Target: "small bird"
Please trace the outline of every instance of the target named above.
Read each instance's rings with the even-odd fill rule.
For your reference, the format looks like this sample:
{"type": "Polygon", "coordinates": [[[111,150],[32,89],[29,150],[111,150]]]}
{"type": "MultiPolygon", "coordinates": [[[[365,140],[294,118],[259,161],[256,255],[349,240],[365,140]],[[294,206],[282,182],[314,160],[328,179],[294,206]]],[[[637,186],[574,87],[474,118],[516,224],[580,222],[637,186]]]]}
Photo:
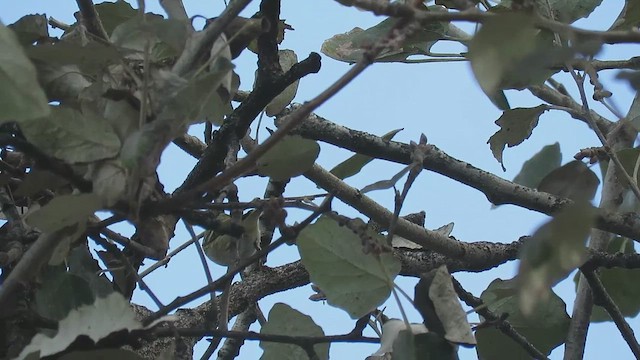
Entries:
{"type": "MultiPolygon", "coordinates": [[[[203,248],[208,258],[216,264],[227,267],[232,266],[239,260],[248,258],[260,249],[260,241],[261,235],[259,219],[262,213],[262,209],[255,209],[243,215],[242,225],[244,230],[241,236],[239,237],[224,233],[219,233],[213,230],[207,230],[204,237],[203,248]]],[[[230,216],[223,213],[217,217],[223,224],[232,221],[230,216]]]]}

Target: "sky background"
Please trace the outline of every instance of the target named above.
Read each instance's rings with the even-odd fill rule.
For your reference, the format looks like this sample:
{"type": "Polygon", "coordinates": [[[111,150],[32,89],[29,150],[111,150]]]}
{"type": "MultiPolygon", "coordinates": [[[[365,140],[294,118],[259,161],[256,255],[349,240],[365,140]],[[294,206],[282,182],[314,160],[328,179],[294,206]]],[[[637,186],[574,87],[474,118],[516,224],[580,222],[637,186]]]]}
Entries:
{"type": "MultiPolygon", "coordinates": [[[[338,124],[380,135],[397,128],[405,128],[393,139],[401,142],[417,141],[421,133],[426,134],[429,142],[452,156],[507,179],[513,179],[524,162],[546,145],[560,142],[564,163],[569,162],[579,149],[599,145],[597,138],[584,124],[559,111],[549,111],[543,114],[531,137],[518,147],[505,149],[504,160],[507,171],[503,172],[487,145],[488,138],[499,129],[493,122],[502,114],[483,94],[474,79],[468,62],[422,64],[375,64],[315,112],[338,124]]],[[[483,193],[437,174],[424,171],[412,188],[403,209],[404,214],[423,210],[427,212],[426,225],[430,230],[454,221],[453,236],[462,241],[511,242],[531,233],[546,220],[547,216],[509,205],[493,209],[483,193]]],[[[355,27],[367,28],[385,19],[355,9],[344,7],[331,0],[282,0],[282,16],[296,30],[287,32],[281,48],[294,50],[301,60],[311,52],[319,52],[322,42],[334,35],[348,31],[355,27]]],[[[165,304],[207,284],[194,248],[190,247],[171,260],[168,267],[157,270],[144,280],[165,304]]],[[[341,334],[351,331],[353,322],[344,311],[307,299],[314,292],[307,286],[273,295],[259,301],[265,315],[274,303],[281,301],[308,315],[329,334],[341,334]]],[[[42,13],[67,23],[74,23],[73,13],[78,10],[74,0],[32,0],[14,1],[0,0],[3,9],[0,18],[4,24],[10,24],[26,14],[42,13]]],[[[612,323],[591,324],[585,359],[613,358],[618,359],[632,358],[632,354],[612,323]]],[[[310,75],[301,80],[295,101],[302,102],[311,99],[349,69],[349,65],[323,56],[321,73],[310,75]]],[[[158,174],[167,191],[172,192],[183,180],[196,161],[172,144],[163,155],[158,174]]],[[[513,278],[518,263],[512,262],[481,274],[453,274],[466,289],[478,296],[494,278],[513,278]]],[[[623,7],[623,0],[605,0],[591,16],[576,23],[579,27],[606,30],[623,7]]],[[[346,182],[359,188],[379,180],[388,179],[403,166],[377,160],[346,182]]],[[[600,72],[603,85],[614,93],[615,104],[626,114],[634,94],[628,85],[615,79],[616,71],[600,72]]],[[[256,66],[256,56],[246,50],[234,63],[241,78],[241,90],[251,90],[256,66]]],[[[376,350],[377,344],[332,344],[331,358],[363,358],[376,350]]],[[[184,0],[188,15],[217,16],[224,8],[223,0],[207,1],[184,0]]],[[[329,169],[353,154],[322,143],[322,150],[316,163],[329,169]]],[[[263,194],[267,179],[249,179],[238,181],[241,200],[250,200],[263,194]]],[[[639,53],[637,44],[604,48],[597,59],[626,59],[639,53]]],[[[319,192],[316,186],[301,176],[292,180],[285,195],[293,196],[319,192]]],[[[511,107],[537,106],[542,102],[526,92],[507,91],[511,107]]],[[[296,248],[284,247],[272,254],[268,264],[274,266],[299,259],[296,248]]],[[[553,288],[565,301],[570,315],[574,296],[574,284],[569,279],[553,288]]],[[[248,342],[242,349],[239,359],[256,359],[262,353],[257,342],[248,342]]],[[[393,208],[393,192],[386,190],[368,194],[389,208],[393,208]]],[[[181,222],[171,243],[174,248],[189,239],[181,222]]],[[[155,311],[155,306],[144,293],[136,291],[133,300],[155,311]]],[[[416,279],[398,278],[397,283],[412,294],[416,279]]],[[[438,44],[432,50],[445,52],[464,50],[458,45],[438,44]]],[[[335,209],[350,217],[359,215],[336,200],[335,209]]],[[[396,304],[391,300],[386,303],[388,316],[400,317],[396,304]]],[[[570,92],[575,93],[575,86],[568,75],[555,77],[565,83],[570,92]]],[[[410,304],[404,304],[413,323],[422,321],[410,304]]],[[[476,359],[475,350],[460,350],[460,359],[476,359]]],[[[164,14],[156,1],[146,3],[148,11],[164,14]]],[[[249,16],[256,12],[259,3],[255,0],[242,15],[249,16]]],[[[123,225],[115,229],[126,235],[132,235],[131,227],[123,225]]],[[[211,263],[214,277],[221,275],[224,269],[211,263]]],[[[559,347],[551,355],[551,359],[561,359],[563,348],[559,347]]],[[[193,126],[191,134],[202,137],[202,126],[193,126]]],[[[604,116],[613,119],[613,115],[598,106],[592,106],[604,116]]],[[[636,331],[640,330],[640,319],[629,320],[636,331]]],[[[207,343],[200,342],[196,353],[200,355],[207,343]]],[[[474,26],[455,24],[471,32],[474,26]]],[[[273,127],[272,121],[265,119],[262,126],[273,127]]],[[[188,305],[195,306],[209,298],[205,297],[188,305]]]]}

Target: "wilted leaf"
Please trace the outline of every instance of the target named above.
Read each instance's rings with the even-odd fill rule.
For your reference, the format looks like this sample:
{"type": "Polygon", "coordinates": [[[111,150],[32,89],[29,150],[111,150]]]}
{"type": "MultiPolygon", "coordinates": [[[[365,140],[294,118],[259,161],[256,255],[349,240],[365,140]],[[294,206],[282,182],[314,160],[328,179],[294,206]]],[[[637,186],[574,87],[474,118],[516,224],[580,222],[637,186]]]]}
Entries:
{"type": "Polygon", "coordinates": [[[520,253],[520,264],[518,274],[518,278],[520,282],[520,297],[522,314],[533,315],[538,305],[548,299],[552,287],[584,262],[586,258],[586,248],[585,244],[595,217],[595,210],[589,205],[581,203],[562,210],[553,219],[541,226],[523,246],[520,253]]]}
{"type": "Polygon", "coordinates": [[[36,69],[26,56],[13,31],[0,24],[0,66],[0,110],[0,123],[7,121],[22,121],[48,115],[50,111],[47,98],[37,79],[36,69]]]}
{"type": "MultiPolygon", "coordinates": [[[[398,18],[389,18],[376,25],[365,30],[357,27],[346,33],[336,35],[322,43],[321,51],[326,55],[337,60],[352,63],[359,61],[367,48],[385,38],[398,21],[398,18]]],[[[416,55],[429,55],[429,50],[438,40],[446,39],[456,31],[449,31],[456,27],[443,23],[431,23],[422,27],[406,39],[400,49],[388,51],[384,52],[376,57],[375,61],[382,62],[396,61],[401,62],[405,61],[409,56],[416,55]]],[[[443,7],[433,6],[428,8],[424,7],[425,11],[444,11],[443,7]]]]}
{"type": "MultiPolygon", "coordinates": [[[[283,303],[275,303],[269,313],[267,323],[261,327],[260,334],[267,334],[297,336],[314,336],[321,337],[325,335],[321,327],[315,324],[312,318],[292,308],[288,305],[283,303]]],[[[306,353],[299,345],[262,341],[261,340],[260,345],[264,352],[260,359],[264,360],[275,359],[290,360],[307,359],[306,353]]],[[[319,359],[329,359],[329,343],[314,345],[314,349],[319,359]]]]}
{"type": "MultiPolygon", "coordinates": [[[[560,297],[552,292],[545,306],[537,307],[531,316],[526,317],[520,311],[518,295],[519,284],[515,279],[507,280],[495,279],[480,296],[490,311],[499,316],[507,314],[509,323],[533,345],[544,354],[548,355],[551,351],[565,341],[570,319],[566,311],[566,306],[560,297]]],[[[480,327],[476,332],[477,350],[480,360],[503,359],[507,353],[510,360],[527,360],[532,357],[518,344],[509,337],[493,326],[480,327]]]]}
{"type": "Polygon", "coordinates": [[[282,139],[261,157],[256,162],[259,174],[269,177],[277,181],[288,179],[300,175],[312,167],[320,152],[320,147],[317,142],[303,138],[297,135],[286,136],[282,139]]]}
{"type": "MultiPolygon", "coordinates": [[[[598,271],[600,279],[603,284],[606,291],[610,296],[621,312],[626,317],[632,318],[640,314],[640,287],[634,285],[640,277],[640,269],[628,269],[617,267],[608,269],[602,268],[598,271]]],[[[613,254],[631,254],[635,253],[633,241],[627,238],[619,237],[615,237],[609,244],[607,252],[613,254]]],[[[605,309],[596,305],[593,309],[591,320],[593,322],[611,321],[611,318],[605,309]]],[[[574,278],[577,285],[580,273],[578,272],[574,278]]]]}
{"type": "MultiPolygon", "coordinates": [[[[299,81],[298,79],[290,85],[281,93],[277,96],[266,106],[265,111],[268,116],[273,116],[281,112],[285,107],[289,105],[296,95],[299,81]]],[[[290,50],[278,50],[280,65],[285,72],[298,62],[298,58],[294,51],[290,50]]]]}
{"type": "Polygon", "coordinates": [[[96,113],[90,112],[82,113],[69,107],[56,106],[51,109],[51,116],[31,120],[21,123],[21,128],[27,139],[41,150],[50,155],[72,163],[84,163],[114,157],[118,154],[121,144],[120,140],[109,123],[96,113]]]}
{"type": "Polygon", "coordinates": [[[461,305],[452,284],[450,275],[445,265],[441,265],[435,272],[434,278],[429,287],[428,295],[433,303],[436,314],[440,320],[444,328],[445,333],[444,337],[450,342],[467,346],[473,346],[476,342],[471,331],[471,327],[468,322],[466,314],[461,305]]]}
{"type": "Polygon", "coordinates": [[[14,31],[20,43],[24,46],[30,45],[39,40],[46,39],[49,37],[47,20],[45,15],[36,14],[34,15],[28,15],[24,16],[14,23],[8,26],[12,30],[14,31]]]}
{"type": "MultiPolygon", "coordinates": [[[[333,168],[330,172],[337,177],[343,180],[360,172],[364,166],[373,160],[372,157],[360,154],[355,154],[346,160],[342,162],[333,168]]],[[[388,141],[392,139],[395,135],[403,129],[399,129],[393,130],[381,136],[382,140],[388,141]]]]}
{"type": "MultiPolygon", "coordinates": [[[[297,241],[298,249],[305,267],[309,272],[311,281],[319,287],[327,297],[328,303],[343,309],[354,319],[360,318],[382,303],[389,297],[393,284],[393,280],[400,270],[400,262],[390,253],[383,253],[379,255],[363,253],[362,239],[346,226],[341,226],[333,219],[323,216],[313,224],[305,228],[300,234],[297,241]]],[[[370,232],[370,241],[376,241],[383,245],[384,241],[381,235],[370,232]]]]}
{"type": "Polygon", "coordinates": [[[594,197],[600,181],[595,173],[589,169],[587,165],[578,160],[574,160],[554,170],[545,176],[540,182],[538,186],[538,190],[550,193],[560,197],[565,197],[577,201],[589,201],[594,197]]]}
{"type": "Polygon", "coordinates": [[[401,170],[394,175],[389,179],[377,181],[364,187],[359,191],[362,193],[366,193],[371,191],[378,190],[388,189],[394,187],[399,180],[411,169],[413,165],[411,164],[406,166],[401,170]]]}
{"type": "Polygon", "coordinates": [[[20,354],[20,358],[24,358],[30,354],[35,353],[42,357],[56,354],[64,350],[80,336],[85,336],[94,343],[114,332],[124,330],[130,331],[142,328],[141,324],[137,321],[128,301],[117,293],[113,293],[104,298],[99,298],[92,304],[82,306],[70,312],[67,317],[59,322],[57,334],[52,338],[43,334],[37,334],[20,354]]]}
{"type": "Polygon", "coordinates": [[[433,333],[412,334],[406,330],[401,330],[393,345],[392,360],[458,360],[457,351],[449,342],[437,334],[433,333]]]}
{"type": "Polygon", "coordinates": [[[540,115],[549,109],[547,105],[540,105],[534,108],[518,108],[504,111],[500,118],[495,122],[501,129],[491,136],[488,141],[494,157],[500,162],[504,171],[503,157],[503,153],[505,146],[512,147],[521,143],[530,136],[534,128],[537,126],[540,115]]]}
{"type": "Polygon", "coordinates": [[[27,223],[39,229],[44,232],[51,233],[62,228],[87,221],[88,217],[101,208],[101,202],[98,196],[90,194],[64,195],[60,195],[54,198],[47,204],[26,217],[27,223]]]}
{"type": "Polygon", "coordinates": [[[614,22],[609,30],[629,30],[640,25],[640,3],[636,0],[626,0],[624,6],[616,20],[614,22]]]}
{"type": "Polygon", "coordinates": [[[90,304],[94,302],[95,296],[87,282],[79,276],[67,272],[63,264],[58,266],[48,266],[42,270],[40,282],[41,284],[35,294],[35,303],[38,314],[48,319],[58,321],[66,317],[70,311],[86,304],[90,304]]]}
{"type": "MultiPolygon", "coordinates": [[[[367,360],[382,358],[387,360],[389,355],[393,353],[396,348],[394,344],[402,332],[406,332],[407,328],[403,320],[396,319],[388,319],[382,326],[382,336],[380,340],[380,348],[374,353],[367,358],[367,360]]],[[[410,324],[411,331],[414,335],[426,333],[428,332],[424,324],[420,323],[421,324],[410,324]]],[[[402,347],[401,343],[398,348],[402,347]]],[[[404,340],[400,341],[404,343],[404,340]]]]}

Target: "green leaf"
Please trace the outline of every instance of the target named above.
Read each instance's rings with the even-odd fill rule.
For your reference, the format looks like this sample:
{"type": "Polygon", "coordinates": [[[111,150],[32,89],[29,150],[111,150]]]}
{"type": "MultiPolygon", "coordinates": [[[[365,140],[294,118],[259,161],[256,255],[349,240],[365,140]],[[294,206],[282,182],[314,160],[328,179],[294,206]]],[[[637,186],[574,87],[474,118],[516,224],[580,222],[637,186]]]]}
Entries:
{"type": "Polygon", "coordinates": [[[115,2],[103,2],[95,5],[95,8],[99,15],[104,28],[107,34],[110,35],[117,26],[122,23],[137,15],[138,11],[133,8],[130,4],[123,0],[118,0],[115,2]]]}
{"type": "MultiPolygon", "coordinates": [[[[566,306],[560,297],[552,292],[546,305],[537,308],[531,316],[524,316],[520,310],[518,295],[519,284],[515,279],[507,280],[495,279],[481,295],[481,299],[487,304],[489,310],[498,315],[507,314],[509,323],[532,344],[544,354],[548,355],[555,348],[565,341],[570,319],[566,311],[566,306]]],[[[502,359],[508,354],[509,360],[527,360],[532,357],[518,344],[509,337],[493,326],[480,327],[476,332],[478,358],[485,360],[502,359]]]]}
{"type": "Polygon", "coordinates": [[[98,114],[90,111],[80,112],[69,107],[57,106],[51,108],[51,114],[47,117],[30,120],[21,123],[21,128],[28,141],[32,143],[45,153],[71,163],[86,163],[114,157],[118,154],[121,144],[120,140],[110,124],[98,114]]]}
{"type": "MultiPolygon", "coordinates": [[[[581,18],[588,17],[593,12],[595,8],[601,4],[602,0],[536,0],[535,2],[537,13],[543,17],[550,18],[550,13],[549,4],[553,12],[553,20],[559,21],[567,23],[572,23],[581,18]]],[[[502,0],[499,6],[504,7],[511,8],[512,0],[502,0]]]]}
{"type": "Polygon", "coordinates": [[[94,194],[88,194],[66,195],[60,195],[54,198],[47,204],[26,217],[26,221],[30,226],[34,226],[46,233],[50,233],[68,226],[80,223],[85,223],[90,215],[102,207],[99,197],[94,194]]]}
{"type": "MultiPolygon", "coordinates": [[[[357,27],[346,33],[336,35],[322,43],[321,50],[324,54],[336,60],[351,63],[359,61],[367,48],[385,38],[398,21],[398,18],[389,18],[366,30],[357,27]]],[[[439,40],[453,38],[459,33],[454,26],[443,23],[433,23],[423,26],[406,39],[399,49],[384,51],[373,60],[379,62],[405,62],[410,55],[430,55],[430,48],[439,40]]],[[[423,9],[427,11],[444,11],[442,7],[435,6],[423,9]]]]}
{"type": "Polygon", "coordinates": [[[320,147],[318,143],[312,140],[305,139],[300,136],[295,135],[291,136],[286,136],[256,161],[257,170],[260,175],[267,176],[277,181],[285,180],[300,175],[312,167],[320,152],[320,147]]]}
{"type": "MultiPolygon", "coordinates": [[[[313,224],[305,228],[300,234],[297,241],[298,249],[305,267],[309,272],[311,281],[319,287],[327,297],[328,303],[347,311],[352,318],[357,319],[383,303],[389,297],[393,284],[393,280],[400,270],[400,262],[390,252],[385,252],[379,255],[363,252],[362,239],[352,230],[346,226],[342,226],[328,216],[323,216],[313,224]]],[[[374,241],[383,244],[384,240],[382,236],[372,231],[367,231],[367,241],[374,241]]],[[[364,223],[360,220],[362,226],[358,228],[364,228],[364,223]]]]}
{"type": "Polygon", "coordinates": [[[8,121],[22,121],[48,115],[50,111],[47,99],[37,79],[36,69],[26,56],[13,31],[9,29],[0,23],[0,66],[0,110],[0,123],[8,121]]]}
{"type": "MultiPolygon", "coordinates": [[[[372,157],[360,154],[356,154],[334,167],[330,172],[337,177],[343,180],[354,175],[355,175],[361,171],[363,167],[373,160],[372,157]]],[[[386,142],[390,141],[397,133],[403,130],[402,128],[393,130],[381,136],[382,139],[386,142]]]]}
{"type": "Polygon", "coordinates": [[[25,177],[23,181],[19,184],[13,195],[17,197],[31,197],[47,189],[56,190],[65,185],[68,184],[68,181],[51,172],[37,168],[30,171],[25,177]]]}
{"type": "Polygon", "coordinates": [[[518,276],[520,282],[521,306],[522,313],[526,315],[533,315],[537,306],[548,299],[552,287],[567,276],[585,261],[587,254],[585,243],[595,218],[595,210],[591,206],[584,203],[578,203],[561,211],[551,220],[540,227],[522,246],[519,257],[520,261],[518,276]]]}
{"type": "Polygon", "coordinates": [[[96,75],[110,65],[121,62],[121,56],[115,47],[98,42],[91,42],[84,44],[64,40],[53,44],[44,44],[30,47],[26,49],[26,55],[37,64],[43,63],[50,66],[77,65],[82,72],[89,75],[96,75]]]}
{"type": "Polygon", "coordinates": [[[626,119],[633,125],[636,130],[640,130],[640,92],[636,92],[636,94],[631,105],[629,110],[626,116],[626,119]]]}
{"type": "Polygon", "coordinates": [[[562,155],[560,151],[560,146],[558,142],[544,147],[530,159],[524,163],[520,171],[513,180],[512,182],[535,189],[543,178],[552,171],[561,165],[562,155]]]}
{"type": "Polygon", "coordinates": [[[434,333],[424,333],[415,335],[406,330],[402,330],[394,342],[392,355],[391,359],[396,360],[452,360],[457,359],[457,351],[450,343],[439,335],[434,333]]]}
{"type": "Polygon", "coordinates": [[[179,55],[183,50],[189,35],[187,28],[188,24],[183,21],[172,19],[164,19],[162,16],[154,14],[146,14],[144,21],[140,15],[132,17],[117,26],[111,35],[110,40],[116,45],[128,50],[136,50],[137,54],[133,57],[141,58],[148,42],[152,49],[159,43],[165,44],[169,47],[163,50],[171,50],[165,56],[172,53],[175,56],[179,55]]]}
{"type": "Polygon", "coordinates": [[[512,147],[520,144],[532,134],[533,129],[537,126],[539,118],[549,107],[546,105],[540,105],[534,108],[517,108],[505,111],[495,123],[502,128],[489,138],[488,143],[495,158],[499,161],[504,171],[505,169],[503,161],[503,153],[505,146],[512,147]]]}
{"type": "Polygon", "coordinates": [[[24,348],[19,357],[24,358],[33,353],[42,357],[57,354],[64,350],[80,336],[84,336],[95,343],[115,332],[124,330],[128,331],[141,329],[143,325],[135,318],[135,314],[131,308],[129,302],[118,293],[113,293],[104,298],[98,298],[91,304],[82,306],[70,312],[67,317],[59,322],[57,334],[53,337],[40,333],[33,337],[28,345],[24,348]]]}
{"type": "Polygon", "coordinates": [[[574,160],[554,170],[545,176],[540,182],[538,186],[538,190],[550,193],[560,197],[565,197],[577,201],[588,201],[593,199],[599,185],[600,181],[595,173],[589,169],[587,165],[578,160],[574,160]]]}
{"type": "Polygon", "coordinates": [[[39,40],[46,39],[49,37],[47,20],[45,15],[36,14],[34,15],[28,15],[24,16],[14,23],[8,26],[8,27],[14,31],[20,43],[24,46],[30,45],[39,40]]]}
{"type": "MultiPolygon", "coordinates": [[[[281,93],[277,96],[266,106],[265,111],[268,116],[273,116],[279,113],[290,104],[296,95],[299,82],[299,80],[297,80],[290,85],[281,93]]],[[[290,50],[278,50],[279,58],[279,62],[283,71],[287,71],[299,61],[294,51],[290,50]]]]}
{"type": "MultiPolygon", "coordinates": [[[[624,316],[632,318],[636,316],[640,313],[640,287],[632,285],[637,282],[640,277],[640,269],[616,268],[606,269],[602,267],[599,271],[599,277],[605,289],[624,316]]],[[[619,236],[610,241],[607,252],[611,254],[631,254],[635,253],[633,240],[619,236]]],[[[604,308],[597,305],[593,309],[591,320],[593,322],[598,322],[611,321],[609,314],[604,308]]],[[[577,273],[573,280],[577,285],[580,273],[577,273]]]]}
{"type": "Polygon", "coordinates": [[[624,6],[616,20],[614,22],[609,30],[629,30],[640,25],[640,3],[636,0],[626,0],[624,6]]]}
{"type": "MultiPolygon", "coordinates": [[[[267,323],[262,326],[260,333],[265,334],[297,336],[304,336],[321,337],[325,335],[321,327],[315,324],[311,317],[300,312],[283,303],[275,303],[269,313],[267,323]]],[[[260,346],[264,351],[261,360],[277,359],[288,360],[308,359],[306,352],[298,345],[265,341],[261,341],[260,346]]],[[[315,344],[314,349],[319,359],[329,359],[329,343],[315,344]]]]}
{"type": "Polygon", "coordinates": [[[233,68],[233,64],[227,58],[219,57],[211,71],[203,73],[197,77],[188,81],[168,71],[161,71],[157,72],[155,92],[159,101],[163,102],[164,106],[158,115],[158,119],[176,121],[186,124],[205,121],[210,117],[221,118],[220,112],[226,113],[228,109],[221,100],[218,90],[222,82],[233,68]]]}
{"type": "Polygon", "coordinates": [[[70,311],[76,309],[82,305],[94,303],[95,296],[87,282],[82,278],[76,275],[67,272],[64,265],[59,266],[48,266],[42,271],[41,284],[35,294],[35,303],[38,314],[51,320],[59,321],[66,317],[70,311]]]}
{"type": "Polygon", "coordinates": [[[105,297],[114,291],[111,283],[104,274],[97,261],[92,256],[86,244],[81,244],[70,251],[67,261],[69,273],[84,279],[88,284],[94,294],[98,297],[105,297]]]}

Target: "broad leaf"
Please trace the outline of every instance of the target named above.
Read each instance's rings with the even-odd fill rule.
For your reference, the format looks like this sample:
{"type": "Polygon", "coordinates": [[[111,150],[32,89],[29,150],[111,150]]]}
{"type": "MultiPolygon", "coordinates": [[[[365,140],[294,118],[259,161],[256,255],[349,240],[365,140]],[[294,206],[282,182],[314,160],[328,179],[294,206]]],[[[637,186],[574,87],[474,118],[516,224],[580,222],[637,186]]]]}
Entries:
{"type": "Polygon", "coordinates": [[[640,130],[640,92],[636,92],[636,94],[631,105],[629,110],[626,116],[626,120],[627,120],[633,125],[636,130],[640,130]]]}
{"type": "MultiPolygon", "coordinates": [[[[393,284],[393,280],[400,270],[400,262],[390,253],[386,252],[378,255],[370,253],[366,255],[363,251],[362,239],[352,230],[346,226],[342,226],[328,216],[323,216],[313,224],[305,228],[300,234],[297,241],[298,249],[305,267],[309,272],[311,281],[319,287],[327,297],[328,303],[343,309],[354,319],[360,318],[382,304],[389,297],[393,284]]],[[[383,244],[385,239],[380,235],[369,230],[367,234],[367,240],[383,244]]]]}
{"type": "MultiPolygon", "coordinates": [[[[275,303],[269,313],[267,323],[262,326],[260,333],[265,334],[297,336],[311,336],[320,337],[325,336],[324,332],[320,326],[316,325],[312,318],[292,308],[288,305],[283,303],[275,303]]],[[[261,340],[260,345],[264,352],[260,359],[264,360],[275,359],[289,360],[307,359],[306,353],[299,345],[262,341],[261,340]]],[[[329,358],[329,343],[324,343],[313,346],[319,360],[329,358]]]]}
{"type": "Polygon", "coordinates": [[[47,99],[37,79],[36,69],[25,54],[13,31],[0,24],[0,66],[0,110],[0,124],[6,121],[22,121],[48,115],[50,111],[47,99]]]}
{"type": "MultiPolygon", "coordinates": [[[[360,172],[364,166],[373,160],[372,157],[360,154],[355,154],[346,160],[342,162],[333,168],[330,172],[337,177],[343,180],[360,172]]],[[[393,130],[381,136],[384,141],[389,141],[399,132],[404,129],[399,129],[393,130]]]]}
{"type": "Polygon", "coordinates": [[[520,171],[513,180],[513,182],[524,186],[536,189],[543,178],[552,171],[561,165],[562,155],[560,151],[560,146],[558,142],[544,147],[530,159],[524,163],[520,171]]]}
{"type": "Polygon", "coordinates": [[[312,140],[305,139],[297,135],[286,136],[256,161],[257,169],[260,175],[267,176],[278,181],[288,179],[300,175],[312,167],[320,152],[320,147],[318,143],[312,140]]]}
{"type": "Polygon", "coordinates": [[[163,49],[169,53],[163,53],[165,58],[169,55],[177,56],[182,52],[189,34],[185,22],[173,19],[165,19],[158,15],[152,14],[146,14],[144,21],[140,16],[133,17],[120,24],[113,30],[110,39],[114,44],[128,50],[135,50],[137,54],[131,54],[136,58],[142,58],[142,54],[148,44],[152,48],[160,43],[167,45],[168,47],[163,49]]]}
{"type": "Polygon", "coordinates": [[[114,157],[118,154],[121,144],[120,140],[110,124],[106,120],[96,113],[89,111],[82,113],[69,107],[56,106],[51,108],[51,116],[26,121],[21,124],[21,128],[27,139],[41,150],[53,156],[71,163],[86,163],[108,158],[114,157]]]}
{"type": "Polygon", "coordinates": [[[28,173],[15,191],[13,196],[20,197],[31,197],[47,189],[56,190],[62,186],[68,184],[68,181],[51,172],[37,168],[35,168],[28,173]]]}
{"type": "Polygon", "coordinates": [[[97,75],[109,65],[116,64],[121,61],[121,57],[117,50],[112,46],[98,42],[91,42],[84,44],[71,41],[61,41],[53,44],[44,44],[27,48],[26,51],[27,56],[37,64],[41,63],[45,63],[50,66],[77,65],[82,72],[89,75],[97,75]]]}
{"type": "MultiPolygon", "coordinates": [[[[599,277],[605,288],[605,289],[624,316],[632,318],[636,316],[640,313],[640,287],[634,285],[640,277],[640,269],[616,268],[607,269],[603,268],[599,270],[599,277]]],[[[631,254],[635,253],[633,241],[627,238],[617,237],[609,243],[607,252],[613,254],[631,254]]],[[[599,306],[594,306],[591,318],[592,322],[612,321],[609,315],[605,309],[599,306]]],[[[577,273],[574,279],[576,286],[581,273],[577,273]]]]}
{"type": "MultiPolygon", "coordinates": [[[[564,342],[569,325],[570,319],[566,311],[566,306],[560,297],[552,292],[546,305],[537,308],[531,316],[524,316],[520,310],[518,295],[519,284],[515,279],[507,280],[495,279],[480,296],[490,311],[499,316],[507,313],[509,323],[532,344],[544,354],[548,354],[555,348],[564,342]]],[[[478,357],[483,360],[502,359],[508,354],[509,359],[519,360],[531,359],[530,355],[518,344],[509,337],[493,326],[480,327],[476,332],[478,357]]]]}
{"type": "MultiPolygon", "coordinates": [[[[380,341],[380,348],[365,360],[388,359],[396,348],[395,344],[400,334],[406,331],[407,328],[403,320],[396,319],[388,319],[382,326],[382,335],[380,341]]],[[[424,324],[420,323],[421,324],[410,324],[411,331],[414,335],[427,333],[428,331],[424,324]]],[[[399,341],[398,348],[401,352],[405,352],[404,345],[407,342],[411,342],[412,339],[404,339],[399,341]]]]}
{"type": "Polygon", "coordinates": [[[106,297],[96,299],[94,303],[82,306],[70,312],[67,317],[60,321],[58,325],[58,332],[53,338],[43,334],[38,334],[32,338],[31,342],[22,351],[19,358],[24,358],[32,354],[42,357],[56,354],[64,350],[80,336],[84,336],[95,343],[112,333],[123,330],[128,331],[142,328],[130,306],[129,302],[118,293],[113,293],[106,297]]]}
{"type": "Polygon", "coordinates": [[[8,26],[8,27],[14,31],[20,43],[24,46],[28,46],[39,40],[47,39],[49,36],[47,20],[45,15],[36,14],[34,15],[28,15],[24,16],[14,23],[8,26]]]}
{"type": "MultiPolygon", "coordinates": [[[[266,106],[265,111],[268,116],[273,116],[279,113],[291,103],[297,92],[299,80],[297,80],[290,85],[281,93],[277,96],[266,106]]],[[[287,71],[298,62],[297,56],[293,50],[279,50],[278,53],[279,57],[279,61],[283,71],[287,71]]]]}
{"type": "Polygon", "coordinates": [[[107,34],[110,35],[117,26],[122,23],[137,15],[138,11],[133,8],[130,4],[123,0],[118,0],[115,2],[103,2],[95,5],[95,8],[99,15],[104,28],[107,34]]]}
{"type": "MultiPolygon", "coordinates": [[[[376,25],[365,30],[357,27],[346,33],[336,35],[322,43],[321,51],[326,55],[337,60],[352,63],[359,61],[367,48],[385,38],[398,21],[396,18],[389,18],[376,25]]],[[[444,23],[433,23],[424,26],[408,37],[399,49],[384,52],[377,57],[374,61],[381,62],[389,62],[393,61],[402,62],[406,61],[409,56],[416,55],[430,55],[430,49],[438,40],[447,39],[450,35],[454,36],[459,34],[454,30],[455,26],[444,23]]],[[[428,11],[444,11],[442,7],[434,6],[428,8],[428,11]]]]}
{"type": "Polygon", "coordinates": [[[595,217],[595,211],[591,206],[584,203],[578,203],[559,212],[553,219],[541,226],[521,248],[518,278],[520,282],[521,306],[522,313],[526,315],[533,315],[537,307],[544,307],[541,303],[545,304],[551,293],[551,287],[567,276],[586,260],[587,252],[585,244],[595,217]]]}
{"type": "Polygon", "coordinates": [[[574,160],[554,170],[545,176],[540,182],[538,186],[538,190],[550,193],[560,197],[565,197],[577,201],[587,201],[592,200],[599,185],[600,181],[595,173],[589,169],[582,161],[574,160]]]}
{"type": "MultiPolygon", "coordinates": [[[[543,17],[550,18],[551,16],[550,5],[553,12],[553,20],[559,21],[567,23],[572,23],[581,18],[588,17],[593,12],[595,8],[601,4],[602,0],[536,0],[535,2],[537,13],[543,17]]],[[[499,6],[510,8],[511,6],[512,0],[502,0],[499,6]]]]}
{"type": "Polygon", "coordinates": [[[614,22],[609,30],[629,30],[640,25],[640,2],[636,0],[626,0],[623,8],[621,12],[617,18],[614,22]]]}
{"type": "Polygon", "coordinates": [[[69,273],[77,276],[85,280],[91,289],[93,294],[97,297],[105,297],[114,291],[111,283],[104,274],[97,261],[92,257],[89,249],[86,244],[81,244],[70,251],[67,261],[69,273]]]}
{"type": "Polygon", "coordinates": [[[434,333],[413,334],[406,330],[401,330],[393,345],[392,360],[454,360],[458,359],[456,349],[446,340],[439,335],[434,333]]]}
{"type": "Polygon", "coordinates": [[[495,158],[501,163],[503,170],[506,170],[503,161],[503,153],[505,146],[512,147],[521,143],[531,135],[534,128],[537,126],[540,115],[549,109],[547,105],[540,105],[534,108],[518,108],[504,111],[500,118],[495,123],[502,128],[489,138],[488,143],[495,158]]]}
{"type": "Polygon", "coordinates": [[[68,226],[80,223],[85,223],[90,215],[101,208],[101,200],[94,194],[79,194],[77,195],[60,195],[54,198],[44,206],[27,216],[26,220],[29,225],[36,227],[44,232],[50,233],[68,226]]]}
{"type": "Polygon", "coordinates": [[[82,278],[76,275],[67,272],[64,265],[58,266],[48,266],[42,271],[41,284],[35,294],[35,305],[39,315],[51,320],[59,321],[66,317],[70,311],[75,309],[83,305],[94,303],[95,296],[87,282],[82,278]]]}

